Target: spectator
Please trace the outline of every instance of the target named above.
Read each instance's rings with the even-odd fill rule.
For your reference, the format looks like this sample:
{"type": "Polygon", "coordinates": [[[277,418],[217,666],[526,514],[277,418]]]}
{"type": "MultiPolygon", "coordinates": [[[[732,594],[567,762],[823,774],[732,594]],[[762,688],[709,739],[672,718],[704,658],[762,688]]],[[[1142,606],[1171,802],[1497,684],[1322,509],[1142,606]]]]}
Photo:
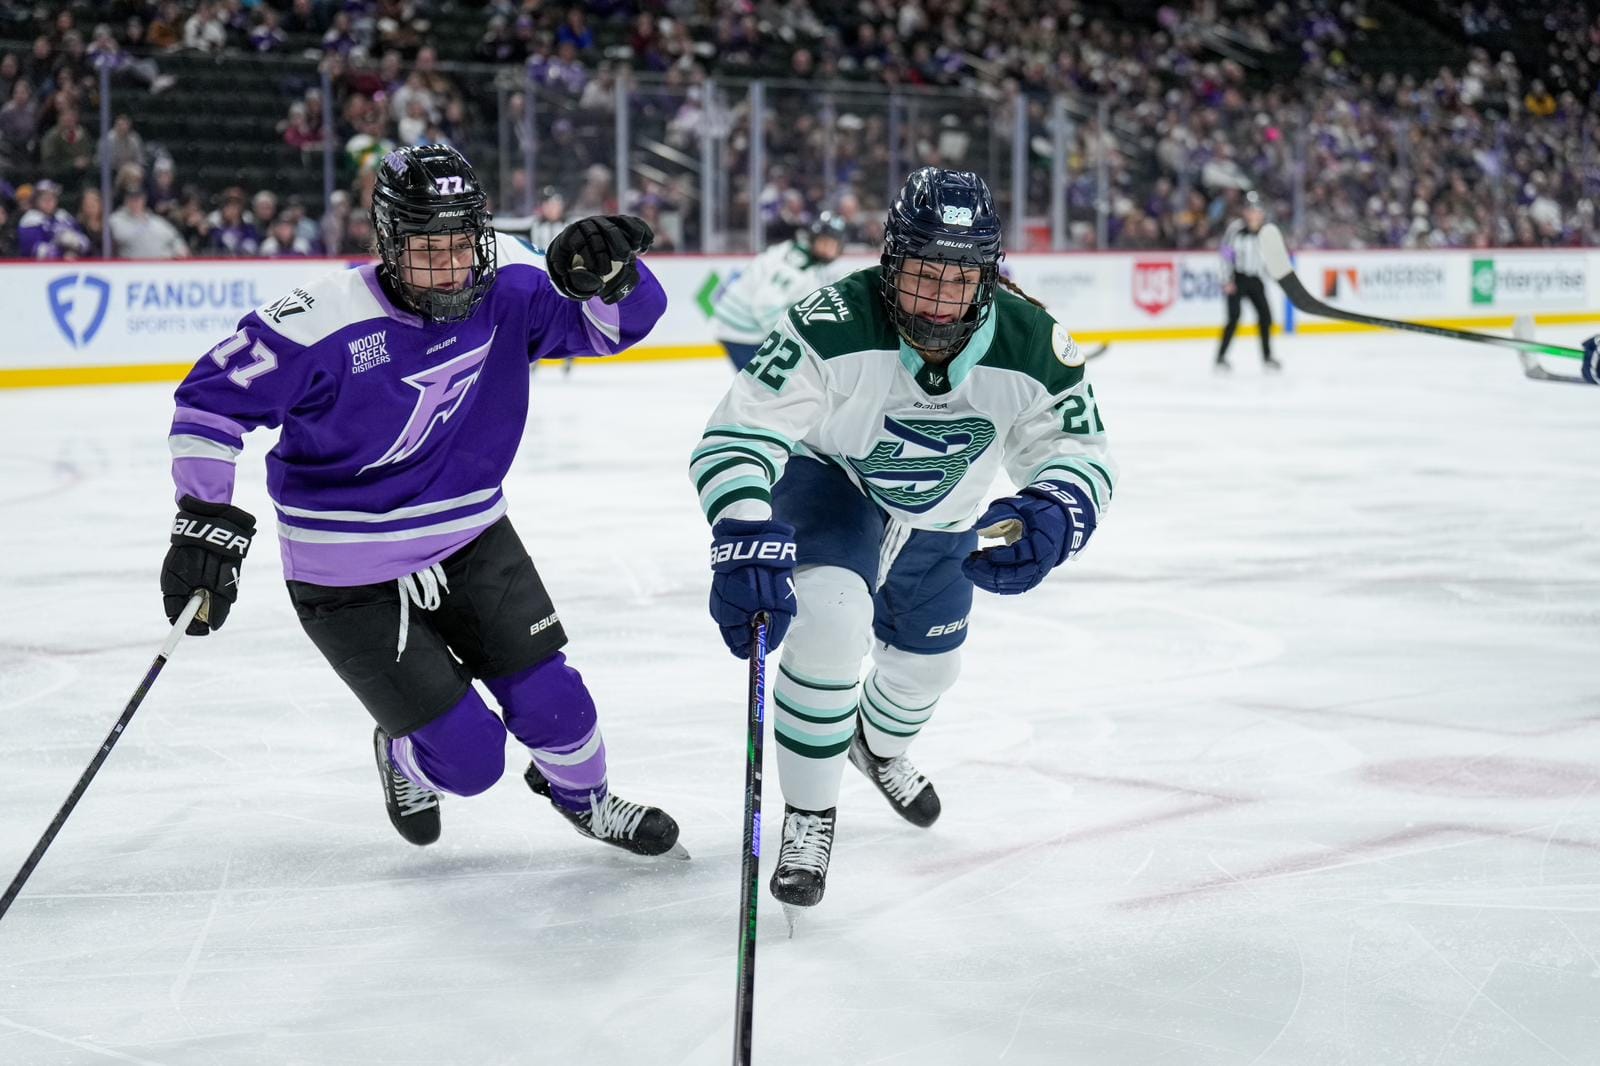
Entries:
{"type": "Polygon", "coordinates": [[[250,29],[248,37],[250,49],[259,54],[271,53],[281,50],[287,42],[287,38],[280,26],[280,18],[277,11],[270,7],[263,5],[258,10],[255,23],[250,29]]]}
{"type": "Polygon", "coordinates": [[[277,195],[269,189],[260,189],[251,197],[249,220],[259,233],[266,234],[279,214],[279,205],[277,195]]]}
{"type": "Polygon", "coordinates": [[[14,84],[21,78],[21,65],[17,54],[13,52],[6,52],[0,55],[0,100],[10,100],[14,84]]]}
{"type": "Polygon", "coordinates": [[[30,166],[34,154],[37,113],[31,82],[20,76],[13,83],[9,97],[0,111],[0,177],[11,175],[18,176],[30,166]]]}
{"type": "Polygon", "coordinates": [[[297,234],[294,219],[286,214],[274,220],[269,229],[267,238],[260,243],[260,255],[267,257],[284,257],[307,256],[313,253],[310,244],[297,234]]]}
{"type": "Polygon", "coordinates": [[[116,253],[119,258],[134,259],[169,259],[188,257],[189,251],[178,232],[166,219],[147,210],[146,194],[142,188],[127,190],[120,207],[110,215],[109,224],[116,253]]]}
{"type": "Polygon", "coordinates": [[[10,223],[15,204],[4,194],[5,186],[0,182],[0,260],[17,258],[18,254],[16,231],[10,223]]]}
{"type": "Polygon", "coordinates": [[[242,189],[233,186],[224,192],[219,206],[207,219],[210,229],[206,247],[209,254],[225,257],[251,256],[257,253],[261,238],[260,233],[246,216],[245,197],[242,189]]]}
{"type": "Polygon", "coordinates": [[[366,209],[357,207],[350,211],[338,248],[338,255],[364,257],[373,255],[375,250],[374,233],[370,213],[366,209]]]}
{"type": "Polygon", "coordinates": [[[226,29],[210,0],[201,0],[195,11],[184,24],[183,45],[186,49],[203,52],[220,52],[227,44],[226,29]]]}
{"type": "Polygon", "coordinates": [[[56,124],[41,138],[39,150],[41,168],[49,175],[65,175],[73,171],[82,172],[87,170],[93,160],[93,148],[90,137],[79,121],[78,114],[75,107],[67,107],[60,110],[56,124]]]}
{"type": "Polygon", "coordinates": [[[594,35],[587,25],[583,8],[575,6],[568,9],[565,21],[556,34],[556,42],[558,46],[571,44],[575,52],[588,52],[594,45],[594,35]]]}
{"type": "Polygon", "coordinates": [[[133,126],[131,117],[126,113],[119,113],[114,119],[113,128],[102,137],[97,152],[97,163],[109,159],[112,169],[117,170],[127,163],[144,163],[145,149],[143,139],[133,126]]]}
{"type": "Polygon", "coordinates": [[[89,240],[71,214],[59,206],[60,185],[48,180],[41,180],[34,187],[31,207],[21,215],[18,226],[18,249],[22,258],[43,260],[75,260],[92,251],[89,240]]]}
{"type": "Polygon", "coordinates": [[[170,156],[162,155],[157,157],[152,167],[147,202],[151,210],[171,219],[175,216],[182,197],[176,182],[176,174],[174,161],[170,156]]]}
{"type": "Polygon", "coordinates": [[[311,125],[305,103],[298,101],[290,105],[288,117],[280,123],[279,127],[284,143],[303,152],[316,150],[321,146],[323,139],[323,131],[311,125]]]}
{"type": "Polygon", "coordinates": [[[151,22],[145,34],[145,42],[149,47],[163,51],[174,51],[183,43],[185,26],[180,7],[174,0],[165,0],[159,6],[157,15],[151,22]]]}
{"type": "Polygon", "coordinates": [[[104,206],[99,187],[87,186],[82,192],[76,218],[80,229],[88,240],[88,250],[85,254],[91,257],[98,257],[102,255],[104,246],[103,237],[105,222],[104,206]]]}
{"type": "Polygon", "coordinates": [[[137,59],[124,52],[108,25],[102,24],[95,27],[93,40],[88,50],[93,65],[98,69],[108,70],[115,77],[120,76],[132,79],[144,85],[154,94],[164,92],[177,81],[173,76],[161,74],[155,62],[149,59],[137,59]]]}

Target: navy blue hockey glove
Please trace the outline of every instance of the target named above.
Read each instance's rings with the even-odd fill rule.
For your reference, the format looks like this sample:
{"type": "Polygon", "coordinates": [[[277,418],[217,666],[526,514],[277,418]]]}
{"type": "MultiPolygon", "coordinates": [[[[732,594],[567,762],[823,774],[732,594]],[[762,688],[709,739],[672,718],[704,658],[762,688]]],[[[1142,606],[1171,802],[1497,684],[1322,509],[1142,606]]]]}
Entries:
{"type": "Polygon", "coordinates": [[[976,527],[981,535],[1005,537],[1006,544],[975,551],[962,564],[963,573],[976,586],[990,592],[1005,595],[1020,594],[1037,586],[1051,570],[1077,553],[1086,544],[1096,525],[1095,511],[1083,490],[1072,484],[1046,480],[1023,488],[1018,495],[997,500],[977,519],[976,527]]]}
{"type": "Polygon", "coordinates": [[[1593,385],[1600,385],[1600,335],[1587,339],[1583,346],[1584,356],[1581,366],[1581,370],[1584,380],[1593,385]]]}
{"type": "Polygon", "coordinates": [[[256,530],[255,517],[232,505],[206,502],[187,494],[181,498],[160,580],[164,607],[169,623],[175,623],[192,593],[198,589],[208,592],[207,602],[186,630],[187,635],[202,636],[222,626],[237,595],[240,568],[256,530]]]}
{"type": "Polygon", "coordinates": [[[642,219],[632,216],[590,216],[569,225],[556,236],[546,251],[548,275],[557,291],[567,299],[586,300],[598,295],[605,304],[615,304],[627,296],[640,282],[636,256],[649,250],[653,243],[653,231],[642,219]]]}
{"type": "Polygon", "coordinates": [[[759,612],[766,611],[769,617],[765,644],[770,652],[780,644],[797,608],[792,574],[797,559],[792,526],[782,522],[723,519],[714,524],[710,558],[713,574],[709,605],[711,614],[732,654],[742,659],[749,655],[752,619],[759,612]]]}

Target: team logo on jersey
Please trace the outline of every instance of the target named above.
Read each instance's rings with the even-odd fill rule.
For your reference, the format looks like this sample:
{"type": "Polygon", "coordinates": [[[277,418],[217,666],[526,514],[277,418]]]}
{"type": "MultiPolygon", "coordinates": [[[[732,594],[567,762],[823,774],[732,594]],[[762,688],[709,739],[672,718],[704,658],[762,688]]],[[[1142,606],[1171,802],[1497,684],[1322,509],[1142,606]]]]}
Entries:
{"type": "Polygon", "coordinates": [[[263,309],[262,316],[270,319],[275,323],[281,323],[284,318],[303,313],[311,309],[315,302],[314,296],[302,289],[296,287],[291,294],[280,298],[263,309]]]}
{"type": "Polygon", "coordinates": [[[843,296],[832,286],[827,286],[811,293],[801,299],[795,306],[795,313],[801,323],[808,325],[818,322],[843,322],[851,320],[851,312],[843,296]]]}
{"type": "Polygon", "coordinates": [[[391,361],[386,349],[386,330],[380,330],[352,341],[347,346],[352,358],[352,374],[358,374],[391,361]]]}
{"type": "Polygon", "coordinates": [[[485,343],[446,362],[405,377],[403,381],[419,393],[413,411],[400,434],[380,458],[362,467],[358,474],[380,466],[401,463],[417,453],[436,426],[448,421],[461,407],[473,385],[478,379],[494,339],[492,334],[485,343]]]}
{"type": "Polygon", "coordinates": [[[966,207],[944,206],[942,213],[942,223],[948,225],[969,226],[973,224],[974,218],[972,209],[966,207]]]}
{"type": "Polygon", "coordinates": [[[972,416],[950,420],[884,418],[883,427],[891,439],[878,439],[867,456],[848,460],[872,495],[885,504],[912,513],[923,513],[935,507],[951,492],[998,435],[993,424],[986,419],[972,416]]]}
{"type": "Polygon", "coordinates": [[[74,348],[86,346],[94,337],[102,325],[109,305],[110,285],[103,277],[85,273],[69,273],[49,282],[47,289],[51,312],[58,329],[74,348]]]}

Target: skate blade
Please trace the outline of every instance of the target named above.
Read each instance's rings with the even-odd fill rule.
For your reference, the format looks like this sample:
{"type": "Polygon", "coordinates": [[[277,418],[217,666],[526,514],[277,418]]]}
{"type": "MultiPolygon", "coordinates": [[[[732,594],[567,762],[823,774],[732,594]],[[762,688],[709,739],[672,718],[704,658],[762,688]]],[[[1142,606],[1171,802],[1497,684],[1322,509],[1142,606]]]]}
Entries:
{"type": "Polygon", "coordinates": [[[795,934],[798,918],[805,908],[798,907],[784,902],[781,906],[786,921],[788,938],[792,940],[795,934]]]}
{"type": "Polygon", "coordinates": [[[660,858],[669,858],[688,862],[691,858],[690,854],[686,849],[681,842],[676,842],[672,848],[658,856],[660,858]]]}

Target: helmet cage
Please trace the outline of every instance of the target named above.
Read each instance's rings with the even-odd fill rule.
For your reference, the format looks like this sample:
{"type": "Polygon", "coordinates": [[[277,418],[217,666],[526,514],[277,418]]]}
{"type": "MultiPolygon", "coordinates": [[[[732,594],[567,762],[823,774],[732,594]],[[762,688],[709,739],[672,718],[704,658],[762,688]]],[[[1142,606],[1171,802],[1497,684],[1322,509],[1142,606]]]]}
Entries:
{"type": "Polygon", "coordinates": [[[496,239],[484,196],[464,159],[452,149],[444,160],[452,171],[466,174],[466,181],[456,177],[453,184],[463,191],[445,194],[431,188],[424,192],[401,186],[394,178],[405,178],[411,166],[422,170],[421,179],[435,181],[429,173],[437,164],[431,155],[441,150],[428,145],[422,149],[393,152],[380,167],[379,180],[373,196],[373,218],[381,275],[401,303],[427,320],[438,323],[460,322],[470,317],[489,292],[497,273],[496,239]],[[454,266],[434,267],[429,252],[408,252],[408,238],[415,236],[446,236],[468,233],[473,244],[473,262],[464,285],[456,286],[454,266]],[[405,160],[395,158],[409,152],[405,160]]]}

